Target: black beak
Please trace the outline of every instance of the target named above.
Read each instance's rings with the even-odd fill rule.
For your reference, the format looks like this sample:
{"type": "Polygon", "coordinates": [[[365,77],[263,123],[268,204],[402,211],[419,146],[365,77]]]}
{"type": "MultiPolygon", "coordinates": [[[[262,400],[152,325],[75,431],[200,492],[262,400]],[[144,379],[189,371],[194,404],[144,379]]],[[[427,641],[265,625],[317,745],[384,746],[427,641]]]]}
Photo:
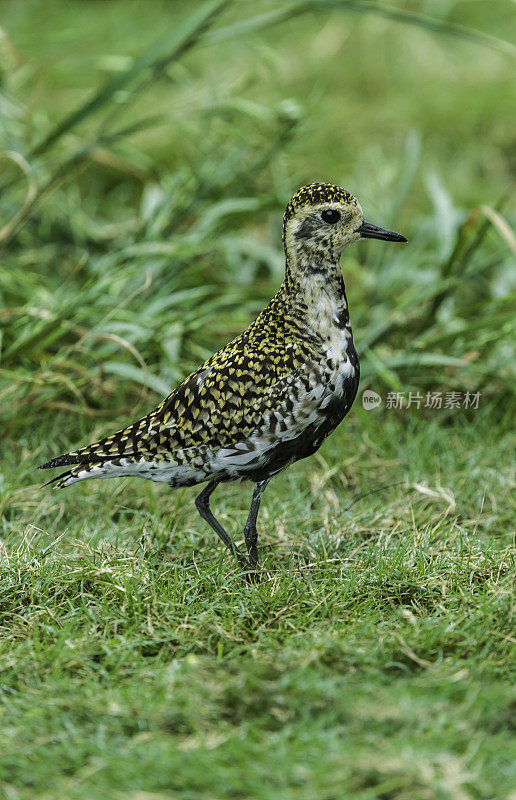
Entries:
{"type": "Polygon", "coordinates": [[[372,238],[386,241],[403,242],[408,242],[405,237],[398,233],[373,224],[364,220],[362,225],[356,230],[361,236],[363,238],[372,238]]]}

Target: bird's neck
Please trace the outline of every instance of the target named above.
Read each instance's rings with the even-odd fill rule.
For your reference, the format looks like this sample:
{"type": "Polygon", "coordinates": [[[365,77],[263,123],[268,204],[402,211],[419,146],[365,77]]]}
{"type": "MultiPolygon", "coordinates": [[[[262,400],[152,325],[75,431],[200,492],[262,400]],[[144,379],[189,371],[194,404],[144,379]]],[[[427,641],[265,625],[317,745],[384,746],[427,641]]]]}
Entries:
{"type": "Polygon", "coordinates": [[[329,325],[336,325],[340,328],[349,327],[349,315],[345,287],[338,255],[333,259],[326,258],[320,261],[299,257],[293,259],[287,255],[285,277],[280,291],[287,306],[313,330],[325,328],[329,325]]]}

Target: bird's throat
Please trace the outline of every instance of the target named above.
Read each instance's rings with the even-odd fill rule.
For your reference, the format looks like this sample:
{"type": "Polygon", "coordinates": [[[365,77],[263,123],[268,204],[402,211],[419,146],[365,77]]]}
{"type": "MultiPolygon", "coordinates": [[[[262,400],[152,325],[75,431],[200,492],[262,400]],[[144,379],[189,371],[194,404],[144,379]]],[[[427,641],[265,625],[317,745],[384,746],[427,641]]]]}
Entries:
{"type": "Polygon", "coordinates": [[[293,263],[287,260],[285,278],[282,288],[288,303],[311,331],[321,332],[336,327],[342,330],[346,328],[350,330],[348,308],[344,282],[338,258],[334,261],[300,263],[296,259],[293,263]]]}

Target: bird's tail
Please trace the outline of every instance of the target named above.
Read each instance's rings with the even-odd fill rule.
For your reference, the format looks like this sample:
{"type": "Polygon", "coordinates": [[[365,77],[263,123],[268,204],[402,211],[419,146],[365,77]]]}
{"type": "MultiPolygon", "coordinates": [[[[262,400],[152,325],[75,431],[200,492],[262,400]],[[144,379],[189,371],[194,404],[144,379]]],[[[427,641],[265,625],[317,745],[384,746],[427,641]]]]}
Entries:
{"type": "MultiPolygon", "coordinates": [[[[65,487],[71,482],[75,482],[77,479],[73,474],[72,470],[67,470],[66,472],[62,473],[43,484],[41,488],[51,485],[56,489],[65,487]]],[[[42,465],[39,469],[43,468],[45,466],[42,465]]]]}
{"type": "MultiPolygon", "coordinates": [[[[56,476],[44,484],[42,488],[53,484],[55,489],[62,488],[79,479],[77,474],[85,468],[87,469],[91,460],[91,453],[88,461],[85,454],[80,450],[74,452],[63,454],[46,462],[37,468],[40,469],[54,468],[63,466],[74,465],[74,469],[69,470],[56,476]]],[[[89,448],[83,448],[84,451],[89,448]]]]}
{"type": "Polygon", "coordinates": [[[118,432],[77,450],[56,457],[39,466],[38,469],[47,469],[66,466],[70,466],[73,468],[49,480],[44,486],[53,484],[55,488],[62,488],[80,480],[96,477],[104,477],[106,473],[104,467],[109,467],[109,463],[115,461],[121,457],[125,459],[137,458],[137,454],[132,435],[139,422],[126,429],[118,432]]]}
{"type": "Polygon", "coordinates": [[[98,457],[92,458],[91,452],[89,454],[78,451],[75,453],[70,453],[59,456],[39,466],[38,469],[44,469],[64,466],[73,465],[71,469],[61,473],[44,484],[42,488],[51,485],[56,489],[63,488],[75,482],[89,478],[97,477],[101,477],[102,467],[107,460],[98,457]]]}
{"type": "MultiPolygon", "coordinates": [[[[58,456],[37,467],[40,469],[44,469],[85,463],[86,459],[81,456],[81,451],[77,451],[58,456]]],[[[91,457],[87,460],[91,460],[91,457]]]]}
{"type": "Polygon", "coordinates": [[[43,469],[67,466],[71,466],[71,469],[52,479],[44,485],[54,484],[56,488],[61,488],[77,481],[89,478],[114,476],[115,472],[122,474],[117,468],[120,464],[119,460],[123,458],[125,464],[137,461],[141,456],[146,455],[146,449],[142,441],[142,432],[148,433],[157,412],[153,412],[149,415],[139,420],[128,427],[77,450],[57,456],[41,465],[38,469],[43,469]]]}

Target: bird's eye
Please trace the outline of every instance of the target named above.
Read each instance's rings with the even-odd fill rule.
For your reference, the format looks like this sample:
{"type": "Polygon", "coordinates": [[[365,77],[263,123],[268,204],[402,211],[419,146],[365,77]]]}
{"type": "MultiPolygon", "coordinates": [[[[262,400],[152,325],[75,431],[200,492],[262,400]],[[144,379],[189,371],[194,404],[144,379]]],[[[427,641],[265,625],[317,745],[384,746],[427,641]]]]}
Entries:
{"type": "Polygon", "coordinates": [[[340,212],[334,209],[326,209],[321,212],[321,218],[327,223],[332,224],[336,224],[340,220],[341,216],[340,212]]]}

